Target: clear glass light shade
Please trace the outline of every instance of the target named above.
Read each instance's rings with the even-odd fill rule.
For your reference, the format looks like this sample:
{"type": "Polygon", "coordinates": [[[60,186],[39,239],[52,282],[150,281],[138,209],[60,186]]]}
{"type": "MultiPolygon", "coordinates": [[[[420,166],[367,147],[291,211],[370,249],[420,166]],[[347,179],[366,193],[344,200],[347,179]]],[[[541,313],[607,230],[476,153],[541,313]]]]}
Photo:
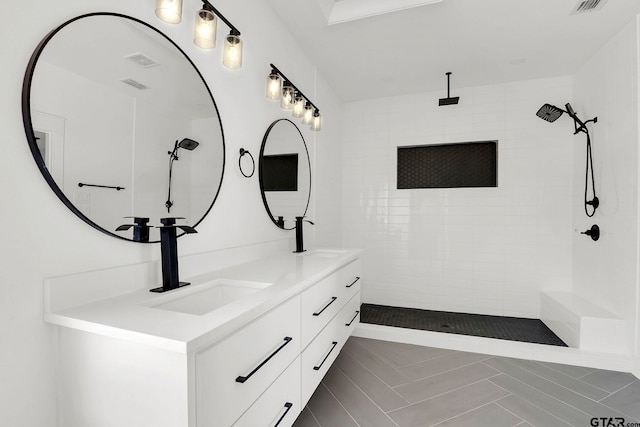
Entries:
{"type": "Polygon", "coordinates": [[[294,89],[290,86],[285,85],[284,87],[283,85],[282,95],[281,99],[280,106],[283,109],[292,109],[293,107],[294,93],[294,89]]]}
{"type": "Polygon", "coordinates": [[[182,0],[156,0],[156,4],[155,13],[158,18],[167,23],[176,24],[181,22],[182,12],[182,0]]]}
{"type": "Polygon", "coordinates": [[[305,107],[305,108],[302,120],[302,124],[306,125],[310,125],[312,123],[314,110],[313,109],[310,104],[306,103],[308,104],[305,107]]]}
{"type": "Polygon", "coordinates": [[[270,73],[267,79],[267,93],[266,95],[268,99],[273,100],[280,100],[282,93],[282,81],[280,77],[277,73],[270,73]]]}
{"type": "Polygon", "coordinates": [[[313,119],[311,125],[311,130],[314,131],[320,131],[321,129],[321,117],[319,113],[317,112],[315,112],[313,116],[313,119]]]}
{"type": "Polygon", "coordinates": [[[241,39],[237,35],[233,34],[229,34],[225,39],[223,57],[223,65],[231,69],[237,69],[242,67],[242,56],[243,44],[241,39]]]}
{"type": "Polygon", "coordinates": [[[194,32],[194,43],[199,47],[205,49],[212,49],[216,47],[217,18],[213,12],[205,9],[203,9],[196,12],[194,32]]]}
{"type": "Polygon", "coordinates": [[[305,101],[303,97],[299,95],[298,94],[295,98],[292,112],[292,116],[295,117],[303,117],[305,109],[304,110],[305,105],[305,101]]]}

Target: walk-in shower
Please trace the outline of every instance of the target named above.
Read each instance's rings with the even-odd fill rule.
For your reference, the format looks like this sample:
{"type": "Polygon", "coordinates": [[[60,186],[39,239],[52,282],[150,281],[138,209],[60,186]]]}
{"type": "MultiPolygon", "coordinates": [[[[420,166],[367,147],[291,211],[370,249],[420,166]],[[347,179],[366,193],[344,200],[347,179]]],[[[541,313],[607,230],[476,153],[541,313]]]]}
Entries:
{"type": "Polygon", "coordinates": [[[585,213],[588,217],[592,217],[599,205],[599,200],[596,194],[592,154],[591,139],[587,125],[589,123],[597,123],[597,117],[583,122],[577,115],[569,102],[565,106],[566,110],[550,104],[545,104],[537,111],[536,115],[547,122],[554,122],[561,117],[563,113],[567,113],[574,121],[574,135],[582,132],[586,134],[587,138],[586,157],[585,176],[584,199],[584,205],[585,213]],[[591,190],[592,198],[589,200],[589,181],[591,184],[591,190]]]}

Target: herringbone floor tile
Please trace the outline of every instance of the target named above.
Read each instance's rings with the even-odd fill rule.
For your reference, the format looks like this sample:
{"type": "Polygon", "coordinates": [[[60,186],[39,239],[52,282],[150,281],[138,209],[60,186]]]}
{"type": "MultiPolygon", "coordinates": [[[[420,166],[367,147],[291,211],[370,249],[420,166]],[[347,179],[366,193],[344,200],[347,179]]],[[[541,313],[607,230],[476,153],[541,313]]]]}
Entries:
{"type": "Polygon", "coordinates": [[[381,427],[465,426],[518,427],[591,426],[593,418],[613,418],[612,425],[623,419],[625,424],[640,422],[640,380],[629,374],[560,364],[530,361],[353,337],[347,343],[294,426],[299,427],[381,427]]]}

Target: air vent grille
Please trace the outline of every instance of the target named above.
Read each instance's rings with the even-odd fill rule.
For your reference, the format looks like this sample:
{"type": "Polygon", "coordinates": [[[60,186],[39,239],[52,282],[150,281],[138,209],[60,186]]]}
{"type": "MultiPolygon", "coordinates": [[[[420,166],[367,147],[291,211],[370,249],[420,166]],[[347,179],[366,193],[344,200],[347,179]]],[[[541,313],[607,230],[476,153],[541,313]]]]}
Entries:
{"type": "Polygon", "coordinates": [[[124,57],[131,61],[144,68],[148,68],[158,66],[159,63],[145,55],[141,53],[136,53],[124,57]]]}
{"type": "Polygon", "coordinates": [[[582,0],[577,3],[571,14],[577,14],[597,10],[601,9],[605,4],[609,0],[582,0]]]}
{"type": "Polygon", "coordinates": [[[144,90],[149,89],[149,87],[133,79],[129,78],[125,79],[123,79],[120,81],[135,88],[139,90],[144,90]]]}

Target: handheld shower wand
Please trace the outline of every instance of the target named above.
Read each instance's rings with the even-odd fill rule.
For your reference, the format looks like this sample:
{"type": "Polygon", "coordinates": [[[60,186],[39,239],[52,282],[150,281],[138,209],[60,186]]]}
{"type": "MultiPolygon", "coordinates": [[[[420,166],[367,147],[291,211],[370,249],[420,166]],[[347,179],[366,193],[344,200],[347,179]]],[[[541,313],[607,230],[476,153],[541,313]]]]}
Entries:
{"type": "Polygon", "coordinates": [[[173,150],[166,152],[170,155],[169,166],[169,170],[168,193],[167,200],[164,205],[169,213],[172,206],[173,206],[173,202],[171,200],[171,192],[172,172],[173,162],[180,159],[177,155],[179,147],[187,150],[192,151],[200,144],[194,140],[187,138],[185,138],[180,141],[176,140],[173,150]]]}
{"type": "Polygon", "coordinates": [[[597,208],[599,207],[599,200],[596,195],[591,142],[589,131],[586,125],[589,123],[597,123],[597,116],[584,122],[579,118],[570,103],[565,103],[565,110],[550,104],[544,104],[535,115],[549,122],[554,122],[566,112],[574,121],[574,135],[582,132],[586,134],[587,138],[585,177],[584,204],[585,214],[589,217],[593,217],[597,208]],[[591,200],[588,199],[589,175],[591,176],[591,191],[593,196],[591,200]],[[590,213],[588,206],[593,207],[590,213]]]}

